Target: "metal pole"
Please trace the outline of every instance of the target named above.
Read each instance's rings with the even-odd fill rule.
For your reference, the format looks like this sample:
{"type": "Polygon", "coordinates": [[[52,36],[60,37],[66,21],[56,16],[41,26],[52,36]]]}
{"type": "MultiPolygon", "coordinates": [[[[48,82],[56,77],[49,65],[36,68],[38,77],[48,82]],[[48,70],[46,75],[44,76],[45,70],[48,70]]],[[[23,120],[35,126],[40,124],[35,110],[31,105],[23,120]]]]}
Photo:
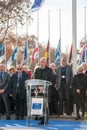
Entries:
{"type": "Polygon", "coordinates": [[[76,72],[77,62],[76,60],[77,58],[76,54],[77,56],[76,52],[77,38],[77,18],[76,13],[77,15],[76,10],[77,12],[76,7],[77,0],[72,0],[72,38],[73,48],[72,53],[73,51],[72,55],[73,53],[73,74],[77,73],[76,72]]]}
{"type": "MultiPolygon", "coordinates": [[[[17,56],[18,54],[18,42],[17,29],[17,17],[16,19],[16,42],[17,52],[17,56]]],[[[18,63],[18,57],[16,57],[16,67],[18,63]]]]}
{"type": "Polygon", "coordinates": [[[50,10],[48,10],[48,39],[49,45],[48,56],[49,60],[48,58],[49,62],[48,60],[48,66],[50,63],[50,10]]]}
{"type": "Polygon", "coordinates": [[[26,58],[27,62],[27,68],[28,66],[28,16],[26,16],[26,43],[25,47],[27,47],[27,51],[26,49],[27,53],[27,60],[26,58]]]}
{"type": "Polygon", "coordinates": [[[85,62],[87,62],[87,56],[86,52],[87,50],[86,45],[87,47],[86,40],[86,7],[84,7],[84,35],[85,39],[84,37],[85,43],[85,62]]]}
{"type": "Polygon", "coordinates": [[[39,53],[40,55],[39,50],[40,52],[39,45],[39,11],[37,11],[37,36],[38,40],[37,41],[38,53],[38,62],[39,64],[40,57],[39,53]]]}
{"type": "MultiPolygon", "coordinates": [[[[61,53],[61,9],[59,9],[59,33],[60,45],[60,53],[61,53]]],[[[60,55],[61,55],[61,54],[60,54],[60,55]]]]}

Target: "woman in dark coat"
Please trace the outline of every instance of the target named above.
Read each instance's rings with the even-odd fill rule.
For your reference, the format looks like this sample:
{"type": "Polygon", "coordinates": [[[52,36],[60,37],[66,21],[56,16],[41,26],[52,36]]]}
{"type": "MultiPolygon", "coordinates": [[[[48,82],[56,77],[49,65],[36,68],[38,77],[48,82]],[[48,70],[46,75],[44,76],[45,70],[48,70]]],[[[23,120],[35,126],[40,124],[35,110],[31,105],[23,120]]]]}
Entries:
{"type": "Polygon", "coordinates": [[[74,96],[73,94],[74,99],[73,100],[75,105],[76,103],[76,116],[77,114],[76,120],[80,119],[80,113],[79,112],[81,108],[82,112],[82,116],[84,117],[85,111],[85,103],[84,102],[85,98],[84,94],[85,96],[86,86],[87,84],[86,77],[83,73],[83,69],[82,66],[79,66],[77,69],[77,74],[74,76],[72,85],[73,87],[73,92],[74,96]]]}

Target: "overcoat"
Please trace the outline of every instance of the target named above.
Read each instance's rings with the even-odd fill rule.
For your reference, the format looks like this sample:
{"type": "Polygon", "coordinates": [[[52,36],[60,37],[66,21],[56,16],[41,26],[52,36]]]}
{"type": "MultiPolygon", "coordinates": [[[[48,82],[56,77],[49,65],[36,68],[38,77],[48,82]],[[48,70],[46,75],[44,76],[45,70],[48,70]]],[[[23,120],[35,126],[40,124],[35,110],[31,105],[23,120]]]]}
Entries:
{"type": "Polygon", "coordinates": [[[72,85],[73,89],[73,100],[74,104],[79,104],[84,103],[86,90],[87,84],[87,78],[83,73],[81,74],[76,74],[73,79],[72,85]],[[80,94],[79,95],[76,91],[78,88],[80,90],[80,94]]]}

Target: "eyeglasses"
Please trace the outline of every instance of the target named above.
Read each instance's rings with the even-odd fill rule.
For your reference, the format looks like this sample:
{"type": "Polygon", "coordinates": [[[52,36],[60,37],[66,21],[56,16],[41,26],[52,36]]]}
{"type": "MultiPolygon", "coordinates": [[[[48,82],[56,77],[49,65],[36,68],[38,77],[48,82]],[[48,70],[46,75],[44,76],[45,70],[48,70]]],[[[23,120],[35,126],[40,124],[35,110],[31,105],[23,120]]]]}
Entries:
{"type": "Polygon", "coordinates": [[[17,68],[17,70],[22,70],[22,68],[17,68]]]}

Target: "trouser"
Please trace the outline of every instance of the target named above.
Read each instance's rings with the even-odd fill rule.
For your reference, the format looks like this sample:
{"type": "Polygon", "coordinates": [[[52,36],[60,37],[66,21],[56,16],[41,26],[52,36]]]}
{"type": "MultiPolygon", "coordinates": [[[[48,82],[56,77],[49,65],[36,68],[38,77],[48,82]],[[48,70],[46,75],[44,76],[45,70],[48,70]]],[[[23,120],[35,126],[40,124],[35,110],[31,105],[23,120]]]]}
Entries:
{"type": "Polygon", "coordinates": [[[11,112],[10,111],[10,107],[8,94],[7,93],[1,94],[0,97],[0,104],[2,99],[5,106],[6,112],[6,117],[10,117],[11,112]]]}
{"type": "Polygon", "coordinates": [[[59,92],[59,112],[58,113],[62,115],[63,113],[64,112],[68,114],[72,114],[70,112],[70,99],[68,91],[64,90],[66,89],[61,89],[59,92]]]}
{"type": "Polygon", "coordinates": [[[79,112],[81,108],[83,117],[85,113],[85,104],[83,103],[81,104],[76,104],[76,113],[77,117],[80,116],[79,112]]]}
{"type": "Polygon", "coordinates": [[[19,94],[17,92],[15,102],[15,107],[16,117],[20,117],[18,116],[23,117],[24,117],[25,113],[24,109],[25,107],[25,100],[20,98],[19,94]]]}

